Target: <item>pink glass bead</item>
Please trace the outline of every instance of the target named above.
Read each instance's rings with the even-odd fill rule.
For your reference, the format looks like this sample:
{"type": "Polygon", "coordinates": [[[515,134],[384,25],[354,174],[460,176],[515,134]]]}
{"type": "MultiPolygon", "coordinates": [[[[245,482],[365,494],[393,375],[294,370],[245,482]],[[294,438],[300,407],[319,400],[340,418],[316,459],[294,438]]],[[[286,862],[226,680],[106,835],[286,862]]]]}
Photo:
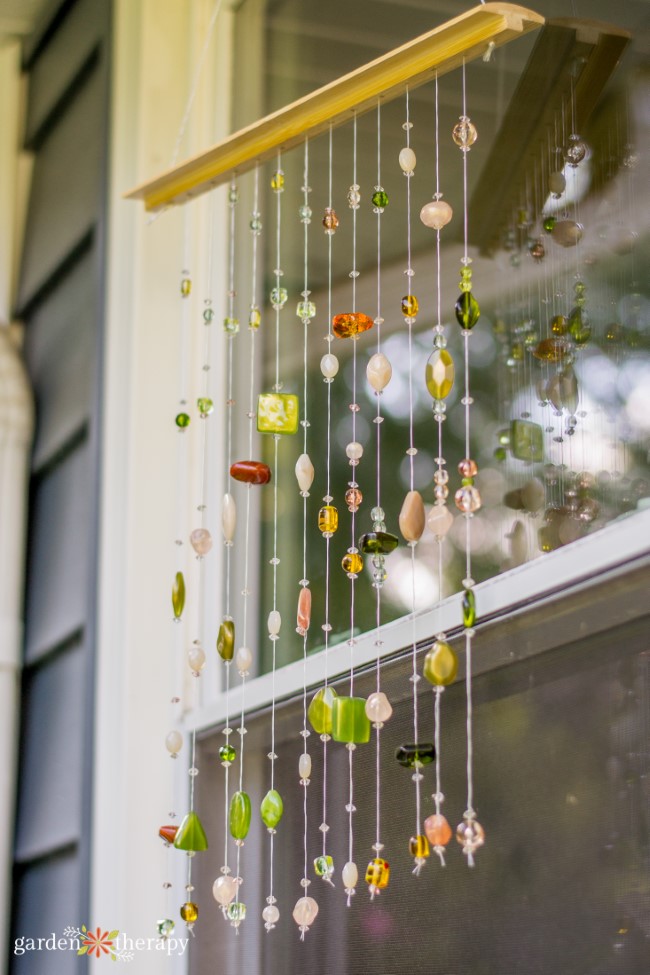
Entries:
{"type": "Polygon", "coordinates": [[[477,488],[473,486],[463,486],[456,491],[455,498],[456,507],[462,512],[467,513],[473,513],[479,510],[482,504],[480,494],[477,488]]]}
{"type": "Polygon", "coordinates": [[[460,461],[458,465],[458,471],[462,478],[474,477],[478,474],[478,468],[476,462],[471,459],[467,458],[460,461]]]}
{"type": "Polygon", "coordinates": [[[197,556],[201,557],[207,554],[212,549],[212,538],[210,533],[207,529],[199,528],[192,531],[190,535],[190,542],[197,556]]]}
{"type": "Polygon", "coordinates": [[[310,589],[304,586],[300,591],[297,612],[297,623],[296,630],[302,636],[306,635],[310,625],[312,597],[310,589]]]}

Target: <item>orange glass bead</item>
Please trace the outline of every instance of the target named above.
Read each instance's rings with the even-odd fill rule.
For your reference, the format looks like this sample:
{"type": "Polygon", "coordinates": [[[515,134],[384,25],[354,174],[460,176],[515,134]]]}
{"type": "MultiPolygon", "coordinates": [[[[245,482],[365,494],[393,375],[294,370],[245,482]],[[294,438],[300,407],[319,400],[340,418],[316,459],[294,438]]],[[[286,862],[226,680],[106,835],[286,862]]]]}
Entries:
{"type": "Polygon", "coordinates": [[[165,825],[160,827],[158,836],[169,844],[173,844],[175,838],[178,831],[178,826],[172,825],[165,825]]]}
{"type": "Polygon", "coordinates": [[[441,814],[433,814],[425,819],[424,824],[424,828],[427,838],[432,846],[446,846],[449,842],[452,836],[452,830],[446,818],[441,814]]]}
{"type": "Polygon", "coordinates": [[[311,616],[311,612],[312,596],[309,588],[303,587],[300,591],[297,612],[297,623],[296,630],[301,636],[305,636],[309,628],[311,616]]]}
{"type": "Polygon", "coordinates": [[[362,333],[370,329],[374,324],[373,319],[363,313],[355,312],[353,313],[344,313],[334,316],[332,322],[332,328],[335,335],[340,338],[352,337],[362,333]]]}
{"type": "Polygon", "coordinates": [[[565,339],[559,338],[542,339],[533,350],[533,354],[538,360],[552,362],[558,362],[564,359],[568,352],[568,344],[565,339]]]}
{"type": "Polygon", "coordinates": [[[271,469],[264,463],[251,460],[242,460],[232,464],[230,468],[230,477],[241,482],[260,485],[267,484],[271,479],[271,469]]]}

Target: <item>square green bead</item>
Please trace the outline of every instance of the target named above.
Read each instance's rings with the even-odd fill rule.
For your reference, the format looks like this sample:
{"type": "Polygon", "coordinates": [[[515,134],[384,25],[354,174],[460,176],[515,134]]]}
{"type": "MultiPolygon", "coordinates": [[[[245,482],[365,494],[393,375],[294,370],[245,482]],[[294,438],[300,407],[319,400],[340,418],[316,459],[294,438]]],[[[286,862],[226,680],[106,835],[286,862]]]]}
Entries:
{"type": "Polygon", "coordinates": [[[541,426],[530,421],[517,419],[511,421],[510,436],[510,445],[513,456],[519,460],[541,462],[544,456],[543,432],[541,426]]]}
{"type": "Polygon", "coordinates": [[[371,732],[371,723],[365,712],[366,698],[337,696],[332,703],[332,736],[334,740],[347,743],[365,743],[369,741],[371,732]]]}
{"type": "Polygon", "coordinates": [[[261,433],[284,434],[294,434],[298,431],[299,419],[299,403],[298,398],[295,394],[273,393],[263,393],[258,396],[257,423],[257,430],[261,433]]]}

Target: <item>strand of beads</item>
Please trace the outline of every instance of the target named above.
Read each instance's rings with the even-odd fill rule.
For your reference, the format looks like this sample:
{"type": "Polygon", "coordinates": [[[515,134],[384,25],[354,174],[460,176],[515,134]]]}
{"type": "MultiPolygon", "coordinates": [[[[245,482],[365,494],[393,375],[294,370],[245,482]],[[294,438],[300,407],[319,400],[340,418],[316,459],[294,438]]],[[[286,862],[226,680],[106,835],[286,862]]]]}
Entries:
{"type": "Polygon", "coordinates": [[[459,464],[458,469],[462,479],[461,486],[455,493],[455,503],[466,519],[465,551],[466,559],[466,575],[463,581],[464,590],[462,600],[466,658],[467,768],[467,806],[456,832],[457,839],[470,866],[474,865],[474,852],[484,843],[484,834],[473,807],[473,717],[472,694],[472,644],[476,614],[471,565],[471,517],[481,506],[480,494],[474,484],[478,466],[470,457],[470,408],[473,401],[470,395],[469,376],[469,338],[480,314],[480,309],[471,291],[471,260],[468,255],[468,219],[467,164],[468,154],[477,137],[476,129],[466,113],[466,89],[465,66],[463,61],[462,84],[463,113],[452,134],[453,140],[462,151],[463,169],[463,185],[464,255],[461,261],[461,294],[456,304],[456,318],[462,330],[464,342],[464,371],[465,385],[462,403],[465,408],[465,458],[459,464]]]}
{"type": "Polygon", "coordinates": [[[373,574],[373,584],[376,594],[376,632],[375,643],[377,650],[375,691],[369,695],[365,705],[365,712],[376,731],[376,754],[375,759],[376,825],[375,842],[372,847],[374,855],[367,868],[366,880],[370,879],[369,890],[372,900],[381,888],[375,881],[388,880],[388,870],[376,872],[376,868],[384,847],[381,838],[381,761],[380,734],[385,722],[392,716],[392,707],[386,695],[381,689],[381,599],[384,582],[386,578],[385,556],[397,546],[398,538],[386,532],[385,517],[381,504],[381,433],[383,418],[381,411],[381,394],[391,379],[392,369],[390,362],[381,350],[381,327],[383,323],[381,299],[381,215],[389,200],[381,185],[381,105],[378,101],[377,112],[377,183],[372,200],[374,211],[377,217],[377,314],[374,321],[377,328],[377,342],[376,351],[370,359],[366,369],[367,379],[376,397],[377,411],[374,420],[376,427],[376,504],[371,511],[372,531],[360,537],[359,546],[361,552],[372,556],[373,574]]]}
{"type": "Polygon", "coordinates": [[[326,412],[326,494],[323,499],[326,505],[319,510],[318,526],[324,536],[326,548],[325,569],[325,616],[322,628],[324,633],[325,683],[316,693],[310,704],[307,715],[313,730],[319,735],[323,745],[323,794],[322,821],[319,827],[322,839],[322,852],[314,861],[315,873],[326,883],[333,886],[334,863],[327,846],[329,827],[327,820],[327,803],[328,743],[331,739],[332,725],[332,702],[337,693],[328,683],[329,635],[331,631],[330,615],[330,540],[338,525],[338,511],[332,506],[331,483],[331,442],[332,424],[331,420],[332,384],[339,368],[338,358],[331,352],[331,344],[334,337],[332,329],[332,244],[338,221],[332,204],[333,142],[332,128],[330,124],[329,133],[329,189],[328,202],[323,221],[328,247],[327,321],[329,329],[325,337],[329,351],[322,357],[320,365],[327,393],[326,412]]]}
{"type": "MultiPolygon", "coordinates": [[[[440,189],[439,154],[439,114],[438,79],[436,75],[435,84],[435,137],[436,191],[432,202],[424,205],[420,215],[423,223],[436,231],[436,323],[433,329],[433,351],[426,365],[425,378],[428,391],[432,397],[438,444],[434,482],[435,503],[426,523],[434,535],[437,545],[438,592],[438,615],[443,596],[443,542],[454,519],[446,506],[448,494],[448,475],[443,454],[443,424],[446,415],[445,400],[453,388],[454,376],[454,363],[446,348],[446,340],[441,318],[441,231],[450,221],[453,215],[451,207],[443,200],[440,189]]],[[[438,628],[436,641],[425,657],[423,675],[434,687],[434,745],[436,757],[436,790],[434,794],[435,813],[425,818],[424,827],[426,836],[441,864],[445,865],[444,851],[452,835],[451,829],[440,808],[444,799],[441,786],[440,702],[444,687],[455,679],[458,663],[455,653],[446,641],[446,635],[438,628]]]]}

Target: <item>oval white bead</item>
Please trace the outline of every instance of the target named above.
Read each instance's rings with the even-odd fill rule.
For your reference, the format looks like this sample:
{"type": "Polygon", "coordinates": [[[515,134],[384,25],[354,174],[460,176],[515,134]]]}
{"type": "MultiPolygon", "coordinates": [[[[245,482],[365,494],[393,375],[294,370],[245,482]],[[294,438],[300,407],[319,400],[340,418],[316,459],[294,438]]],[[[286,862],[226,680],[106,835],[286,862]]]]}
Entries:
{"type": "Polygon", "coordinates": [[[311,773],[312,763],[311,756],[307,753],[300,754],[299,763],[299,774],[301,779],[308,779],[311,773]]]}
{"type": "Polygon", "coordinates": [[[233,540],[236,527],[236,505],[233,496],[228,493],[223,496],[222,509],[222,530],[225,541],[229,542],[233,540]]]}
{"type": "Polygon", "coordinates": [[[263,920],[267,923],[274,925],[279,920],[280,914],[279,910],[275,904],[270,904],[265,907],[262,913],[263,920]]]}
{"type": "Polygon", "coordinates": [[[166,737],[165,742],[166,747],[169,753],[175,755],[181,750],[183,743],[183,738],[181,733],[176,730],[171,730],[166,737]]]}
{"type": "Polygon", "coordinates": [[[374,390],[378,392],[382,391],[388,384],[392,377],[392,367],[390,362],[386,356],[382,353],[376,353],[371,356],[368,362],[366,369],[366,375],[369,383],[374,390]]]}
{"type": "Polygon", "coordinates": [[[242,646],[237,649],[235,656],[235,663],[238,671],[242,676],[248,673],[252,663],[252,651],[247,647],[242,646]]]}
{"type": "Polygon", "coordinates": [[[307,927],[312,924],[318,914],[319,908],[318,904],[313,898],[305,896],[300,898],[296,903],[293,912],[293,917],[296,923],[302,927],[307,927]]]}
{"type": "Polygon", "coordinates": [[[237,891],[237,884],[235,878],[228,875],[218,877],[214,882],[212,890],[214,898],[220,905],[225,906],[233,900],[237,891]]]}
{"type": "Polygon", "coordinates": [[[350,860],[344,866],[342,870],[342,878],[344,887],[346,890],[355,888],[358,882],[358,870],[356,864],[350,860]]]}
{"type": "Polygon", "coordinates": [[[447,534],[453,523],[453,516],[446,505],[435,505],[430,511],[427,518],[427,526],[432,533],[437,537],[441,537],[447,534]]]}
{"type": "Polygon", "coordinates": [[[391,717],[393,710],[391,705],[385,693],[380,691],[372,693],[368,698],[364,709],[369,720],[374,723],[385,722],[391,717]]]}
{"type": "Polygon", "coordinates": [[[297,459],[295,467],[295,473],[300,491],[305,493],[309,491],[314,479],[314,467],[307,453],[303,453],[297,459]]]}
{"type": "Polygon", "coordinates": [[[267,623],[269,635],[278,635],[281,627],[281,616],[280,612],[276,610],[272,610],[269,614],[267,623]]]}
{"type": "Polygon", "coordinates": [[[446,201],[440,200],[433,200],[423,206],[420,213],[420,218],[424,225],[436,230],[440,230],[450,222],[453,216],[453,211],[450,205],[446,201]]]}
{"type": "Polygon", "coordinates": [[[404,173],[411,173],[415,170],[416,162],[416,156],[414,151],[409,147],[403,147],[399,154],[399,164],[404,173]]]}
{"type": "Polygon", "coordinates": [[[205,665],[206,657],[204,650],[200,647],[194,646],[188,650],[188,662],[191,669],[197,673],[201,671],[205,665]]]}
{"type": "Polygon", "coordinates": [[[332,378],[336,376],[339,370],[339,362],[337,357],[331,353],[327,353],[322,357],[320,365],[322,375],[326,378],[332,378]]]}
{"type": "Polygon", "coordinates": [[[363,446],[359,443],[355,441],[350,443],[346,446],[346,454],[350,460],[357,460],[361,458],[363,454],[363,446]]]}

